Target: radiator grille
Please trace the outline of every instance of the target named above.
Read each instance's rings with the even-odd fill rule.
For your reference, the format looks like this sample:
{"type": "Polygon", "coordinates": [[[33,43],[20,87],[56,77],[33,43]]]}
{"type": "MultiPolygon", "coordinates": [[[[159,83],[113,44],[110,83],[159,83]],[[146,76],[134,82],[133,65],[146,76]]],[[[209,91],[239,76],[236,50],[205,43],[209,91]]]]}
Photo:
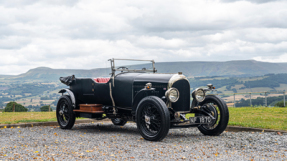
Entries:
{"type": "Polygon", "coordinates": [[[184,79],[183,79],[175,82],[172,86],[172,87],[177,88],[180,94],[179,100],[177,102],[173,103],[172,104],[172,108],[176,111],[189,111],[190,109],[190,85],[188,81],[184,79]]]}

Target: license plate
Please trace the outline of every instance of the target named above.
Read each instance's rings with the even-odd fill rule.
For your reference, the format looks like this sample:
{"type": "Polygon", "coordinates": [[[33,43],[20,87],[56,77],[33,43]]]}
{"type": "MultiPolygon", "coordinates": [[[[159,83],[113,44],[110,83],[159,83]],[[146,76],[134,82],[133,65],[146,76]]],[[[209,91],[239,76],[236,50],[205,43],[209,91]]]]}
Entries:
{"type": "Polygon", "coordinates": [[[210,124],[212,122],[212,118],[208,116],[200,116],[198,117],[191,117],[189,118],[189,122],[192,124],[210,124]]]}

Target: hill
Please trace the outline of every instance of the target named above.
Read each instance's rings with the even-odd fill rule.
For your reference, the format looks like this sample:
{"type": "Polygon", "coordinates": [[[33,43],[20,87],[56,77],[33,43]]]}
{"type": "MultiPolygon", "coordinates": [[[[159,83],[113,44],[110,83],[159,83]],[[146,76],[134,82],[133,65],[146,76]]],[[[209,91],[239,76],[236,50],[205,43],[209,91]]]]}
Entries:
{"type": "Polygon", "coordinates": [[[107,77],[108,76],[108,72],[110,72],[110,68],[101,68],[88,70],[74,69],[55,69],[44,67],[37,67],[39,68],[31,69],[27,72],[19,75],[6,77],[2,78],[2,80],[9,81],[15,81],[34,82],[55,82],[59,81],[59,77],[74,75],[77,77],[94,77],[103,76],[107,77]]]}
{"type": "Polygon", "coordinates": [[[287,73],[287,63],[270,63],[262,62],[251,60],[245,60],[243,61],[238,61],[216,62],[179,62],[161,63],[157,63],[156,66],[159,72],[170,73],[174,73],[180,71],[182,71],[185,75],[190,76],[249,76],[257,76],[266,74],[271,73],[287,73]]]}
{"type": "MultiPolygon", "coordinates": [[[[242,61],[213,62],[162,62],[156,63],[156,68],[158,71],[158,73],[176,73],[180,71],[188,77],[205,76],[227,76],[231,77],[250,76],[257,76],[264,75],[270,73],[287,73],[287,63],[272,63],[260,62],[252,60],[246,60],[242,61]]],[[[0,82],[2,81],[11,82],[15,81],[28,82],[34,81],[43,82],[57,82],[61,76],[68,76],[73,74],[77,77],[109,77],[110,68],[100,68],[87,70],[77,69],[55,69],[44,67],[40,67],[38,68],[32,69],[25,73],[15,76],[0,76],[0,82]]],[[[130,68],[140,68],[148,66],[146,64],[127,66],[130,68]]]]}

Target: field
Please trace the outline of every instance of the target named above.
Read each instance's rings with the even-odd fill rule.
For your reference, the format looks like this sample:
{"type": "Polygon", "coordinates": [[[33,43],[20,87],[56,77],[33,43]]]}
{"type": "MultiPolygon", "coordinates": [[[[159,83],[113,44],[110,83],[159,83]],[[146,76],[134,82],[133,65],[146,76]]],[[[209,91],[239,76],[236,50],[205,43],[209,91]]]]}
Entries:
{"type": "Polygon", "coordinates": [[[287,131],[287,108],[278,108],[272,107],[274,108],[262,107],[252,107],[236,108],[230,107],[229,110],[230,114],[229,125],[241,126],[246,127],[264,128],[268,129],[283,130],[287,131]]]}
{"type": "Polygon", "coordinates": [[[17,123],[32,122],[41,122],[56,121],[56,113],[54,112],[2,112],[4,113],[0,113],[0,124],[13,124],[17,123]]]}
{"type": "MultiPolygon", "coordinates": [[[[287,108],[279,108],[257,107],[252,107],[236,108],[230,107],[229,110],[230,114],[229,125],[236,126],[250,127],[270,129],[283,130],[287,131],[287,108]]],[[[55,112],[18,112],[12,113],[12,112],[0,113],[0,124],[11,124],[15,123],[34,122],[56,121],[56,116],[55,112]]]]}
{"type": "MultiPolygon", "coordinates": [[[[235,98],[236,101],[240,101],[241,99],[248,100],[250,99],[250,95],[248,94],[242,95],[244,94],[238,94],[240,95],[236,95],[235,98]]],[[[223,97],[223,99],[225,102],[229,102],[232,103],[232,107],[233,105],[234,99],[234,95],[230,95],[230,96],[223,97]]],[[[256,99],[258,97],[265,98],[265,95],[256,94],[252,94],[251,98],[254,99],[256,99]]],[[[283,96],[283,94],[268,94],[267,99],[268,101],[269,99],[269,97],[276,97],[283,96]]]]}

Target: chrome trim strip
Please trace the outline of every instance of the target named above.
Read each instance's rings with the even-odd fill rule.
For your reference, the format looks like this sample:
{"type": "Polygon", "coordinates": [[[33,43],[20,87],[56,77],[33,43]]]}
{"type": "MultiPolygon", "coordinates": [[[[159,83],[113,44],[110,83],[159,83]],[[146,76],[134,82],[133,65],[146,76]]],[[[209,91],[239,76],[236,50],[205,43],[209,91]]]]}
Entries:
{"type": "Polygon", "coordinates": [[[184,79],[188,81],[189,82],[188,80],[184,75],[174,74],[170,79],[168,83],[168,87],[166,88],[170,89],[175,82],[179,80],[184,79]]]}

